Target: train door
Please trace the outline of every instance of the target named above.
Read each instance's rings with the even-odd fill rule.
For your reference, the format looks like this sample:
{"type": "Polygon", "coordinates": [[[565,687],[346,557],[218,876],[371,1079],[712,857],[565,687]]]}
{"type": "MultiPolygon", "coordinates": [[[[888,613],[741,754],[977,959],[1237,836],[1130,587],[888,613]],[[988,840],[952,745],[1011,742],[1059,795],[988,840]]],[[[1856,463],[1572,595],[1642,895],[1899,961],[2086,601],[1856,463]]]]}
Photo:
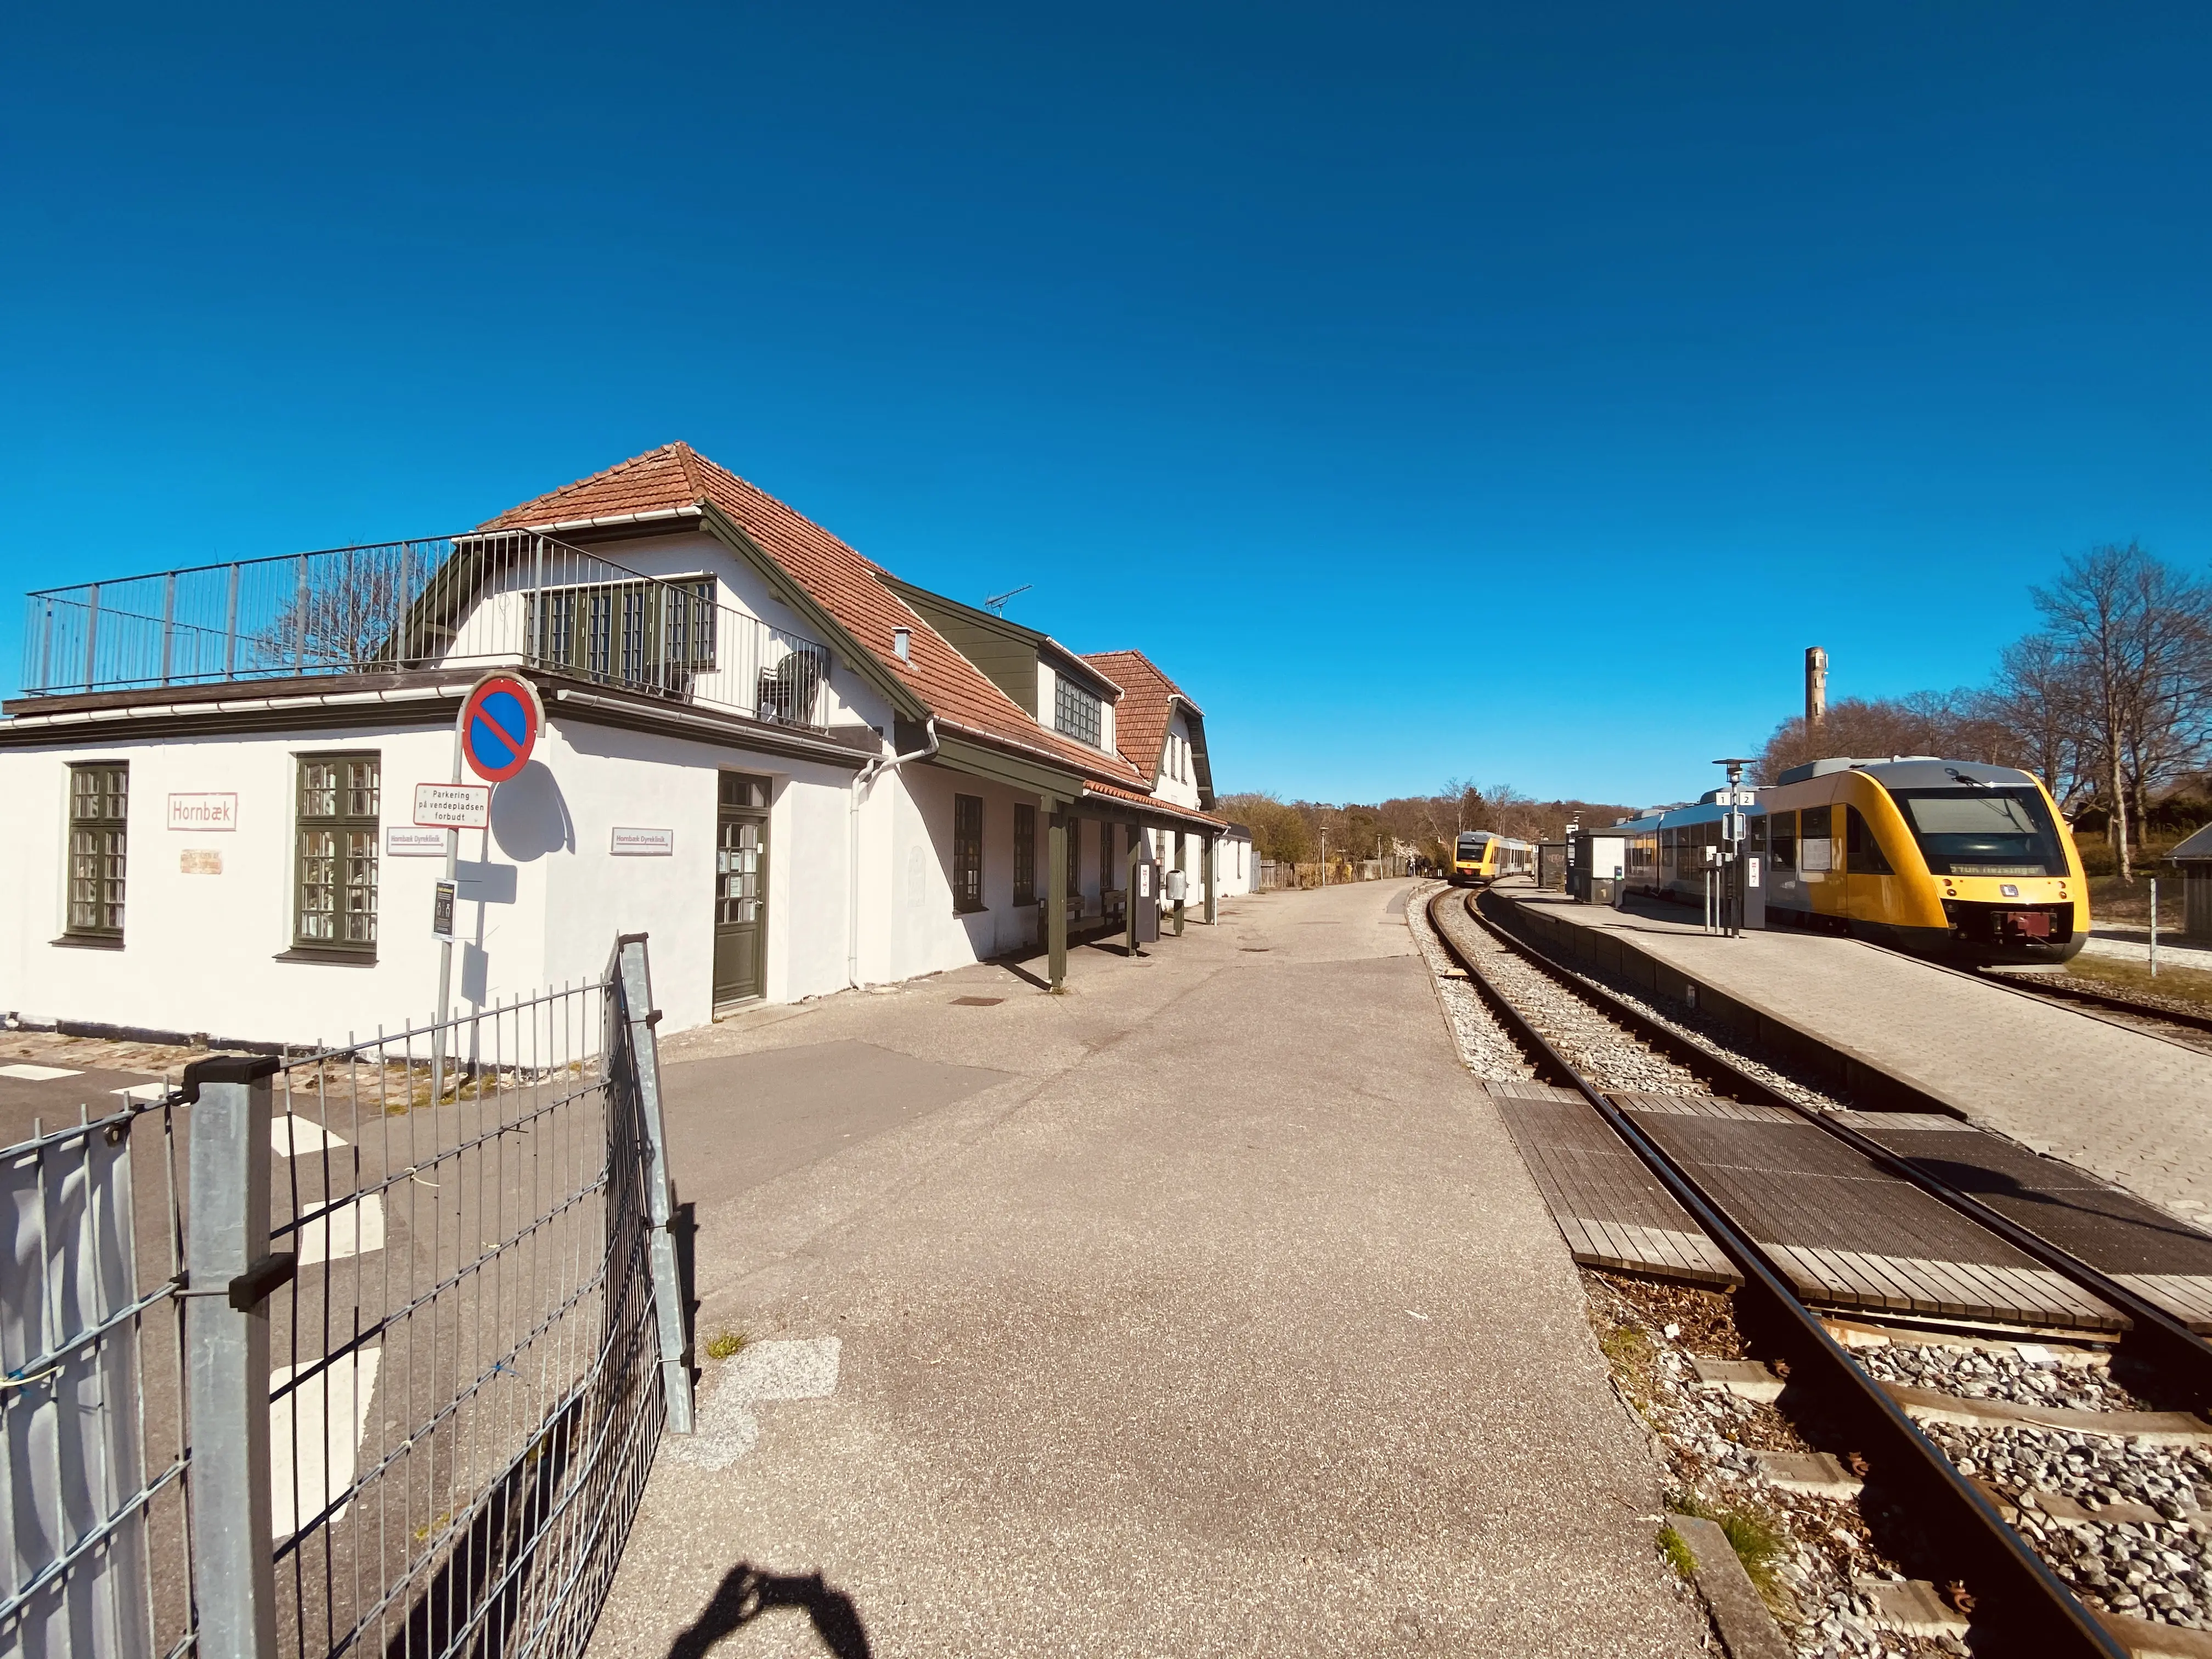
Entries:
{"type": "Polygon", "coordinates": [[[1856,922],[1887,923],[1894,920],[1895,906],[1891,890],[1893,871],[1864,813],[1850,805],[1838,805],[1834,810],[1839,823],[1848,915],[1856,922]]]}
{"type": "Polygon", "coordinates": [[[1800,829],[1797,847],[1799,880],[1804,884],[1809,912],[1817,916],[1842,920],[1849,914],[1841,838],[1836,835],[1836,809],[1829,805],[1808,805],[1799,813],[1800,829]]]}

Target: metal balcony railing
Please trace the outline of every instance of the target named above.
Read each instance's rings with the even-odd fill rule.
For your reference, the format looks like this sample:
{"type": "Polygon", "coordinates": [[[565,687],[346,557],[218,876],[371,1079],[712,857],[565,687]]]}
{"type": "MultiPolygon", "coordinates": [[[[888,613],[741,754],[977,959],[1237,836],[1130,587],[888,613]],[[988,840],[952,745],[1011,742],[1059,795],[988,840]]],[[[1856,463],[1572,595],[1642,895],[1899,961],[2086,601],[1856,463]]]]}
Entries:
{"type": "Polygon", "coordinates": [[[781,725],[821,729],[827,724],[832,655],[826,647],[719,602],[711,576],[653,577],[534,532],[514,531],[410,540],[200,567],[33,592],[27,599],[21,685],[27,697],[228,682],[392,672],[458,665],[541,667],[607,686],[730,711],[781,725]]]}

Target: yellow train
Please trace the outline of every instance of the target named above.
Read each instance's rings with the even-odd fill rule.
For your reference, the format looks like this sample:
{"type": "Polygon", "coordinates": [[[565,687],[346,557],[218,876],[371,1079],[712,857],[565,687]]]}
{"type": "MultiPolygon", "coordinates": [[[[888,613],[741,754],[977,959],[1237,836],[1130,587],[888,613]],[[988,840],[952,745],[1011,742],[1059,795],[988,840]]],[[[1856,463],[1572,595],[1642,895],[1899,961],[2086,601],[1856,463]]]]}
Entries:
{"type": "MultiPolygon", "coordinates": [[[[1747,854],[1769,928],[1791,926],[1842,933],[1920,955],[1980,965],[2063,962],[2077,953],[2089,935],[2088,888],[2077,849],[2049,793],[2033,775],[2015,769],[1918,757],[1881,760],[1826,759],[1787,769],[1747,808],[1747,854]]],[[[1664,896],[1700,898],[1729,806],[1711,798],[1698,805],[1653,812],[1607,832],[1626,837],[1629,884],[1664,896]]]]}
{"type": "Polygon", "coordinates": [[[1448,876],[1452,885],[1484,886],[1504,876],[1534,872],[1536,849],[1531,843],[1503,836],[1487,830],[1461,832],[1456,838],[1448,876]]]}

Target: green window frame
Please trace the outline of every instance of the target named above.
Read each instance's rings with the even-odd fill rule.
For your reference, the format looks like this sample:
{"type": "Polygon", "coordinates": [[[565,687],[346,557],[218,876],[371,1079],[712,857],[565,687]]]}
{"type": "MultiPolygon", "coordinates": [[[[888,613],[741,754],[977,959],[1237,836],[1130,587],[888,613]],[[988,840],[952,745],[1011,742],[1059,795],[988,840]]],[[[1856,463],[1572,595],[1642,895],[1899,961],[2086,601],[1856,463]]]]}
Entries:
{"type": "Polygon", "coordinates": [[[1055,680],[1055,728],[1062,733],[1094,749],[1101,747],[1103,727],[1102,702],[1097,695],[1060,672],[1055,680]]]}
{"type": "Polygon", "coordinates": [[[965,913],[982,910],[982,836],[983,802],[980,797],[957,794],[954,799],[953,874],[956,911],[965,913]]]}
{"type": "Polygon", "coordinates": [[[377,945],[380,798],[380,754],[356,751],[298,756],[294,894],[294,945],[299,948],[373,955],[377,945]]]}
{"type": "Polygon", "coordinates": [[[550,588],[526,594],[526,630],[538,659],[547,665],[571,670],[591,678],[623,684],[673,684],[672,676],[712,672],[716,666],[716,589],[712,579],[685,578],[675,580],[636,580],[550,588]]]}
{"type": "Polygon", "coordinates": [[[1013,836],[1013,903],[1018,907],[1036,903],[1036,808],[1032,805],[1017,804],[1014,809],[1013,836]]]}
{"type": "Polygon", "coordinates": [[[124,931],[127,876],[128,763],[82,763],[70,766],[69,848],[65,937],[121,940],[124,931]]]}

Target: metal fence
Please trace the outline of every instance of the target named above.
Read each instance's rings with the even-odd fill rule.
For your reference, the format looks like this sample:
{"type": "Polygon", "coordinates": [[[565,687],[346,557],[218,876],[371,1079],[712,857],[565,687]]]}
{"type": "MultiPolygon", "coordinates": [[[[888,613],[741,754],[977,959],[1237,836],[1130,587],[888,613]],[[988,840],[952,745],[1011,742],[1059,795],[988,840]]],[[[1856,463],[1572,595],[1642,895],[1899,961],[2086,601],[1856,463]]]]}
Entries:
{"type": "Polygon", "coordinates": [[[539,666],[613,687],[732,710],[781,724],[818,728],[826,724],[831,654],[824,646],[720,603],[708,576],[653,577],[535,532],[517,531],[415,539],[188,568],[33,592],[27,597],[21,684],[27,696],[473,665],[539,666]]]}
{"type": "Polygon", "coordinates": [[[40,1143],[78,1160],[35,1190],[61,1189],[80,1168],[87,1191],[131,1193],[131,1179],[96,1178],[159,1118],[165,1150],[182,1133],[185,1200],[114,1256],[117,1287],[73,1312],[85,1237],[133,1237],[111,1197],[101,1219],[27,1235],[20,1201],[15,1261],[40,1280],[33,1303],[69,1314],[33,1360],[76,1340],[86,1359],[7,1392],[9,1509],[50,1488],[64,1496],[31,1555],[18,1543],[1,1647],[58,1655],[171,1655],[194,1643],[208,1659],[315,1659],[360,1650],[400,1659],[580,1654],[617,1566],[660,1434],[690,1431],[690,1375],[674,1244],[645,942],[623,939],[603,978],[297,1060],[229,1055],[195,1064],[173,1101],[40,1143]],[[168,1282],[116,1301],[137,1259],[166,1239],[168,1282]],[[36,1400],[63,1423],[62,1449],[33,1469],[15,1451],[35,1442],[36,1400]]]}
{"type": "Polygon", "coordinates": [[[40,1133],[0,1152],[0,1177],[14,1247],[0,1255],[0,1651],[33,1656],[175,1655],[192,1643],[191,1536],[186,1522],[185,1475],[190,1461],[180,1403],[185,1365],[183,1302],[174,1294],[182,1263],[176,1108],[160,1103],[40,1133]]]}

